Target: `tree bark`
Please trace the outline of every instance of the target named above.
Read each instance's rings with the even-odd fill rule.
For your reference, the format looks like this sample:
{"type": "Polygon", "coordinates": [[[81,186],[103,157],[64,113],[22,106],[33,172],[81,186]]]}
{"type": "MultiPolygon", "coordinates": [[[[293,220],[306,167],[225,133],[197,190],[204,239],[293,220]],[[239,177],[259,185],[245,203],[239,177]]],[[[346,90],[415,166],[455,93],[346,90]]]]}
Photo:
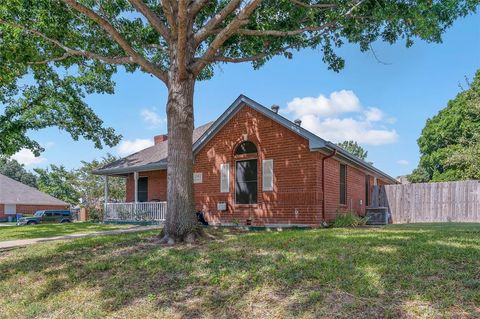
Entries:
{"type": "Polygon", "coordinates": [[[201,233],[201,229],[198,224],[194,209],[193,180],[193,160],[192,139],[194,126],[193,101],[195,78],[189,74],[184,78],[180,78],[178,73],[171,69],[168,87],[167,118],[168,126],[167,206],[167,214],[165,226],[162,233],[163,235],[162,242],[172,244],[185,241],[192,242],[201,233]]]}

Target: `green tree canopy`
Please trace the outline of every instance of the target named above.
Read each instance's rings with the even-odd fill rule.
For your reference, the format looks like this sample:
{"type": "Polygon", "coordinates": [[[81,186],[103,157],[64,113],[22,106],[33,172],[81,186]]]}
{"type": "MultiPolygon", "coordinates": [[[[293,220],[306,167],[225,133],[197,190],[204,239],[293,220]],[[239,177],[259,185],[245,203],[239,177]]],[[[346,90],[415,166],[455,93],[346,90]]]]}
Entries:
{"type": "Polygon", "coordinates": [[[81,194],[77,190],[75,183],[76,183],[76,175],[73,171],[69,171],[63,166],[50,165],[50,167],[46,169],[34,169],[38,176],[38,189],[57,198],[73,205],[79,204],[81,194]]]}
{"type": "Polygon", "coordinates": [[[15,180],[32,187],[37,188],[37,178],[35,174],[29,172],[25,169],[24,165],[15,160],[0,156],[0,174],[7,176],[15,180]]]}
{"type": "Polygon", "coordinates": [[[356,141],[350,140],[349,141],[345,141],[340,143],[338,143],[338,145],[346,150],[353,155],[365,161],[368,155],[368,151],[364,150],[356,141]]]}
{"type": "Polygon", "coordinates": [[[372,41],[381,40],[391,43],[401,40],[410,47],[415,38],[440,43],[442,33],[458,18],[475,11],[480,0],[399,1],[395,0],[338,0],[322,2],[314,0],[28,0],[2,0],[0,6],[0,101],[5,107],[4,115],[0,115],[0,153],[11,154],[23,147],[31,148],[37,155],[41,150],[41,146],[26,133],[54,125],[70,133],[74,139],[83,137],[94,142],[96,146],[113,145],[119,141],[119,136],[110,128],[106,128],[85,102],[84,97],[94,93],[114,93],[115,84],[111,77],[122,67],[128,72],[142,71],[165,83],[168,90],[167,113],[169,150],[167,192],[168,206],[164,240],[170,242],[191,239],[199,230],[194,213],[192,136],[193,132],[193,97],[196,80],[211,79],[218,64],[250,62],[256,70],[277,54],[291,59],[294,52],[304,48],[318,48],[322,59],[331,69],[338,71],[344,67],[344,60],[336,54],[336,48],[347,42],[358,44],[362,51],[368,50],[372,41]]]}
{"type": "Polygon", "coordinates": [[[480,165],[478,154],[480,145],[480,70],[478,70],[473,81],[468,89],[459,93],[455,98],[449,101],[447,106],[436,115],[427,121],[418,140],[421,156],[418,168],[410,175],[409,180],[418,182],[437,181],[449,181],[471,179],[480,179],[479,169],[480,165]]]}
{"type": "MultiPolygon", "coordinates": [[[[109,154],[106,156],[99,160],[94,160],[90,162],[82,161],[82,166],[77,170],[75,170],[76,179],[75,184],[77,191],[82,199],[82,204],[86,206],[97,207],[104,201],[104,176],[92,175],[92,171],[100,168],[120,158],[109,154]]],[[[109,200],[113,202],[124,202],[126,199],[126,182],[125,178],[119,177],[109,178],[108,184],[109,188],[109,200]]]]}

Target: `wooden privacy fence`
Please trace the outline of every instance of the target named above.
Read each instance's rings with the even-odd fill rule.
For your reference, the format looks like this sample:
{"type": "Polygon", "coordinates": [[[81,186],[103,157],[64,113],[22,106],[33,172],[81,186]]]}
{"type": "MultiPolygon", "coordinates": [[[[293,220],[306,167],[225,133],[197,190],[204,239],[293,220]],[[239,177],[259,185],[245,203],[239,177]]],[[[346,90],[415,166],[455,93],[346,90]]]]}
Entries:
{"type": "Polygon", "coordinates": [[[375,186],[372,195],[372,207],[388,207],[392,218],[393,223],[439,222],[480,222],[480,181],[473,180],[471,181],[447,182],[433,183],[422,183],[395,185],[375,186]]]}

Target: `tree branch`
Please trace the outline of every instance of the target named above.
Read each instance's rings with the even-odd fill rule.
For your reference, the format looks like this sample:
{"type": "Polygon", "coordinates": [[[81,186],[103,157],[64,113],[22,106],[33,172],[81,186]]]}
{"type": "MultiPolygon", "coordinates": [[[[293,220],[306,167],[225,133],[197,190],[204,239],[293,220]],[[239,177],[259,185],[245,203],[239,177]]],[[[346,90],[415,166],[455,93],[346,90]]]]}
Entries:
{"type": "Polygon", "coordinates": [[[248,24],[248,19],[253,12],[263,0],[253,0],[246,4],[243,8],[233,20],[217,35],[210,45],[201,59],[195,62],[192,69],[195,76],[197,76],[203,69],[206,65],[209,60],[213,58],[218,50],[225,41],[229,38],[243,25],[248,24]]]}
{"type": "Polygon", "coordinates": [[[197,32],[194,37],[195,41],[195,47],[196,47],[209,36],[211,35],[213,30],[223,21],[225,20],[227,16],[233,12],[240,4],[242,0],[231,0],[219,13],[215,15],[199,30],[197,32]]]}
{"type": "Polygon", "coordinates": [[[327,23],[320,26],[312,27],[307,27],[296,30],[289,31],[267,30],[255,30],[243,29],[239,29],[235,34],[241,35],[252,36],[271,36],[282,37],[298,35],[307,32],[313,32],[320,31],[335,24],[331,23],[327,23]]]}
{"type": "Polygon", "coordinates": [[[169,42],[170,38],[170,33],[168,29],[155,13],[155,12],[150,9],[142,0],[128,0],[138,11],[142,13],[155,30],[163,37],[164,37],[167,42],[169,42]]]}
{"type": "Polygon", "coordinates": [[[106,20],[100,16],[95,12],[89,8],[78,2],[74,0],[62,0],[73,9],[81,13],[87,17],[95,22],[103,28],[105,32],[110,35],[123,50],[132,58],[132,62],[136,63],[144,70],[150,73],[160,79],[166,83],[168,83],[168,78],[167,73],[146,59],[140,54],[134,50],[131,46],[117,30],[106,20]]]}
{"type": "Polygon", "coordinates": [[[189,14],[193,20],[200,11],[210,0],[197,0],[193,1],[189,8],[189,14]]]}
{"type": "Polygon", "coordinates": [[[185,79],[186,75],[186,56],[187,36],[188,38],[187,31],[188,26],[187,13],[188,15],[187,8],[187,0],[178,0],[178,16],[177,21],[178,19],[177,50],[179,79],[185,79]]]}
{"type": "Polygon", "coordinates": [[[64,45],[59,41],[55,39],[51,38],[40,32],[36,30],[27,28],[17,23],[0,20],[0,24],[9,25],[9,26],[18,28],[27,33],[35,35],[42,38],[46,41],[51,43],[60,48],[66,52],[60,57],[54,57],[41,61],[32,62],[29,64],[45,64],[51,62],[61,61],[66,59],[70,57],[78,56],[82,56],[88,58],[96,60],[109,64],[129,64],[133,63],[132,58],[128,56],[122,57],[108,57],[97,54],[92,52],[81,50],[73,49],[64,45]]]}
{"type": "Polygon", "coordinates": [[[294,4],[305,8],[316,9],[324,9],[337,7],[339,5],[333,4],[311,4],[305,3],[299,0],[289,0],[294,4]]]}
{"type": "MultiPolygon", "coordinates": [[[[251,56],[242,57],[236,58],[232,58],[219,55],[215,56],[212,60],[206,62],[219,62],[234,63],[251,62],[260,60],[269,56],[277,55],[295,47],[295,45],[291,44],[273,52],[267,52],[261,53],[251,56]]],[[[315,35],[315,39],[319,37],[328,30],[324,30],[329,27],[334,25],[333,23],[324,24],[321,29],[324,31],[319,34],[315,35]]]]}
{"type": "Polygon", "coordinates": [[[166,18],[171,30],[171,34],[175,35],[176,33],[176,23],[175,18],[173,12],[173,8],[171,3],[170,0],[162,0],[161,3],[166,18]]]}
{"type": "Polygon", "coordinates": [[[358,7],[367,0],[358,0],[355,4],[355,5],[350,8],[345,15],[347,17],[351,17],[354,10],[358,7]]]}

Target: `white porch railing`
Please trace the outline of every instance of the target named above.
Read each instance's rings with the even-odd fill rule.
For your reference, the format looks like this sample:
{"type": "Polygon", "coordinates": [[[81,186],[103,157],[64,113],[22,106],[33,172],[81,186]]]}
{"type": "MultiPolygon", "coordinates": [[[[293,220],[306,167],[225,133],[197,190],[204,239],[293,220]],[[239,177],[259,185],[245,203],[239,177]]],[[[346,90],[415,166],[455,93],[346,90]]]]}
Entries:
{"type": "Polygon", "coordinates": [[[114,221],[151,222],[162,222],[166,220],[167,202],[134,202],[130,203],[107,203],[105,207],[104,221],[114,221]]]}

